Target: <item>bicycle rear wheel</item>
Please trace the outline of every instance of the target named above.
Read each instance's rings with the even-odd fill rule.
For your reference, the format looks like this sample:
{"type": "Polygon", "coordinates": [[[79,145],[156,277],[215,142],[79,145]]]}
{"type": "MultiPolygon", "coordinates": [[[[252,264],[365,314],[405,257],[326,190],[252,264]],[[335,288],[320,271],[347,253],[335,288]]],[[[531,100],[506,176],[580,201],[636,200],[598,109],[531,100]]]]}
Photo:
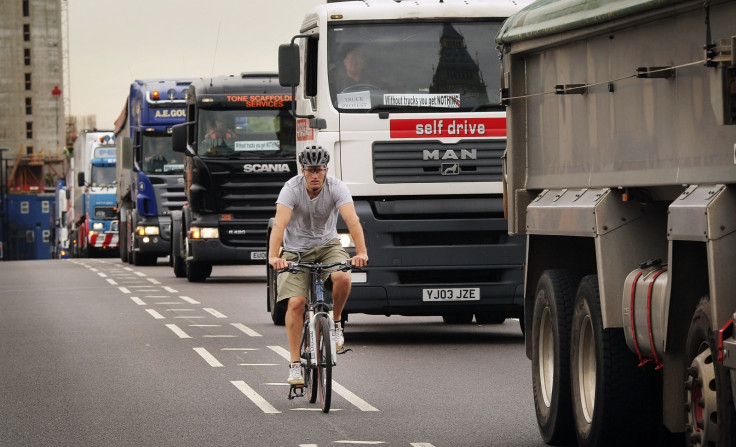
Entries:
{"type": "Polygon", "coordinates": [[[332,379],[332,354],[331,346],[332,340],[330,336],[330,323],[328,318],[323,316],[317,326],[317,353],[318,357],[317,362],[317,374],[321,407],[324,413],[328,413],[330,408],[331,401],[332,379]]]}

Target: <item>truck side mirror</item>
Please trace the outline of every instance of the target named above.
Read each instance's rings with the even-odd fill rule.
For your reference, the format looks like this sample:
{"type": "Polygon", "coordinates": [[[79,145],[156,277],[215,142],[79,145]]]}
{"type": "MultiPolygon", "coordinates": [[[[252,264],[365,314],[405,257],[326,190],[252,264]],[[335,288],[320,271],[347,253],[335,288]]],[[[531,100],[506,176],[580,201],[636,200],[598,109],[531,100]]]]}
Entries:
{"type": "Polygon", "coordinates": [[[283,44],[279,46],[278,60],[279,82],[281,86],[292,87],[299,85],[300,73],[299,45],[292,43],[290,44],[283,44]]]}
{"type": "Polygon", "coordinates": [[[192,123],[183,123],[172,126],[172,148],[175,152],[186,153],[187,143],[187,126],[192,123]]]}
{"type": "Polygon", "coordinates": [[[122,137],[121,146],[121,164],[124,170],[129,170],[133,168],[133,154],[132,141],[130,137],[122,137]]]}
{"type": "Polygon", "coordinates": [[[85,179],[84,172],[79,172],[78,175],[77,179],[77,183],[79,187],[83,187],[85,184],[85,179]]]}

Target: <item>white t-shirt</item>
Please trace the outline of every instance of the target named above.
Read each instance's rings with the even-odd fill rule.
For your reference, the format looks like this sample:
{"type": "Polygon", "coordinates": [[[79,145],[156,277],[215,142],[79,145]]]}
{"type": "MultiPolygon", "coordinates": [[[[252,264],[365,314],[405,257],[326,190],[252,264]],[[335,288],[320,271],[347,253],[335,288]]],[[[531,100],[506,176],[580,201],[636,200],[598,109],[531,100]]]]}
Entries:
{"type": "Polygon", "coordinates": [[[348,188],[342,181],[332,176],[327,175],[322,190],[316,198],[310,200],[306,187],[306,178],[300,174],[287,181],[281,190],[276,203],[286,206],[292,210],[292,215],[284,233],[283,244],[285,250],[292,252],[303,252],[315,247],[323,245],[338,237],[336,226],[339,207],[353,201],[348,188]]]}

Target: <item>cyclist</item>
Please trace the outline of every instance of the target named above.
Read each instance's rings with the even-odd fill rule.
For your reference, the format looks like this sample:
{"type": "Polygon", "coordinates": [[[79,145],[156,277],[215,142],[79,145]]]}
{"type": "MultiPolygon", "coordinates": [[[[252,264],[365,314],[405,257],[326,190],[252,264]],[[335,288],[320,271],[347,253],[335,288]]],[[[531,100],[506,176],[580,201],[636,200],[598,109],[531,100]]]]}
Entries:
{"type": "MultiPolygon", "coordinates": [[[[349,256],[339,241],[336,226],[338,211],[347,225],[356,249],[356,255],[350,259],[353,266],[362,268],[369,262],[363,231],[347,186],[340,180],[327,174],[327,165],[331,155],[320,146],[308,147],[298,155],[303,173],[288,180],[282,188],[276,203],[276,213],[269,244],[268,262],[275,270],[288,268],[288,262],[329,263],[347,260],[349,256]],[[279,253],[283,242],[283,252],[279,253]]],[[[277,305],[286,306],[285,321],[290,354],[290,372],[288,381],[290,385],[304,385],[300,364],[300,340],[307,295],[310,287],[308,273],[278,275],[277,292],[277,305]]],[[[335,333],[336,349],[341,350],[344,343],[344,336],[340,321],[341,313],[349,294],[351,286],[350,272],[331,272],[329,280],[332,284],[333,317],[336,322],[335,333]]]]}

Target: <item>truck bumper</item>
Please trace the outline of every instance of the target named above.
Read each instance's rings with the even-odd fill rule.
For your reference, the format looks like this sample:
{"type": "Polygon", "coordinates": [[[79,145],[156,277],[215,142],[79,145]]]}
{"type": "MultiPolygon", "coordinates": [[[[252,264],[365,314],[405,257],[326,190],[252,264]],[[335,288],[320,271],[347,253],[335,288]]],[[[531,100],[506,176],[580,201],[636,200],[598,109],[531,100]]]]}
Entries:
{"type": "Polygon", "coordinates": [[[161,236],[144,236],[134,235],[135,242],[133,250],[145,255],[155,255],[159,257],[168,256],[170,253],[170,240],[163,239],[161,236]]]}
{"type": "Polygon", "coordinates": [[[356,200],[355,205],[363,226],[369,250],[370,262],[362,277],[354,273],[352,290],[345,311],[371,314],[428,315],[488,312],[509,317],[523,317],[523,263],[525,256],[525,238],[508,236],[507,222],[504,218],[483,217],[458,219],[445,216],[441,218],[376,217],[368,201],[356,200]]]}
{"type": "Polygon", "coordinates": [[[200,262],[212,265],[242,265],[265,264],[266,258],[266,247],[246,248],[228,246],[224,244],[218,239],[207,239],[203,240],[189,240],[191,251],[190,256],[186,259],[190,261],[200,262]]]}

